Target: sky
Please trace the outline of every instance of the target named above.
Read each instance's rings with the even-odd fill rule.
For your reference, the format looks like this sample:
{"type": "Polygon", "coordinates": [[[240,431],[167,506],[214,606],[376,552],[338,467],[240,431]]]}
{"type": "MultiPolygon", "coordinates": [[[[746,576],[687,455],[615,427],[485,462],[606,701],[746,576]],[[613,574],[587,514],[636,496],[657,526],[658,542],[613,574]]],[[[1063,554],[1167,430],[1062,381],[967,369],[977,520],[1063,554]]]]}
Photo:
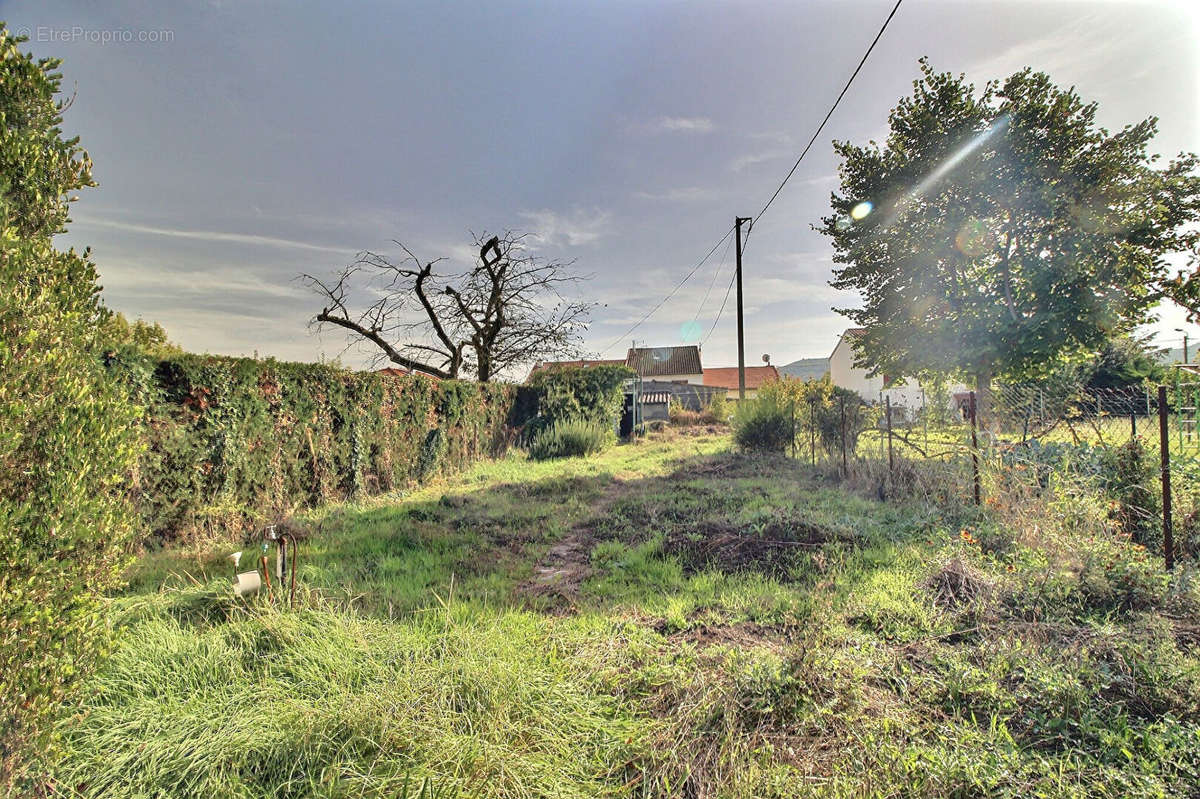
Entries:
{"type": "MultiPolygon", "coordinates": [[[[629,332],[732,226],[734,216],[755,215],[786,174],[891,9],[892,0],[813,2],[514,2],[510,0],[318,3],[236,0],[184,3],[2,0],[0,15],[36,55],[63,58],[64,89],[75,96],[63,125],[90,153],[98,186],[82,192],[60,246],[91,247],[109,307],[160,324],[187,350],[366,365],[366,355],[335,332],[314,333],[307,324],[322,303],[296,279],[300,273],[331,274],[364,249],[394,255],[400,239],[422,259],[445,257],[448,269],[466,267],[473,232],[524,231],[540,257],[569,260],[589,278],[575,293],[599,304],[584,337],[589,353],[619,358],[632,339],[647,347],[700,342],[706,366],[736,365],[734,298],[717,318],[732,274],[733,251],[725,245],[646,322],[629,332]]],[[[830,141],[883,139],[889,110],[911,89],[920,57],[980,84],[1031,65],[1099,103],[1099,121],[1113,130],[1155,114],[1161,120],[1154,149],[1167,157],[1200,145],[1200,2],[1031,2],[906,0],[848,94],[778,199],[757,223],[744,255],[746,363],[828,355],[848,322],[831,309],[855,305],[855,295],[830,288],[832,248],[812,227],[828,210],[838,165],[830,141]]],[[[1200,331],[1169,306],[1153,329],[1164,346],[1200,331]]]]}

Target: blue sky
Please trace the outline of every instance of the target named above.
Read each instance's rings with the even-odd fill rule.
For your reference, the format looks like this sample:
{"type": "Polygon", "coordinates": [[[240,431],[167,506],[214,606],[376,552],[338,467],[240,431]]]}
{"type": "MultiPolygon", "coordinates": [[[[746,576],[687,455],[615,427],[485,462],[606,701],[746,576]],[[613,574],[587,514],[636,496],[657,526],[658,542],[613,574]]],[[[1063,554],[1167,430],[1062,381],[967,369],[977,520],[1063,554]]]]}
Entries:
{"type": "MultiPolygon", "coordinates": [[[[345,340],[305,327],[320,302],[293,279],[300,272],[331,272],[363,248],[392,253],[399,238],[423,258],[448,257],[463,265],[472,231],[511,229],[530,232],[542,256],[576,260],[581,271],[595,275],[579,292],[603,304],[587,332],[587,346],[612,358],[629,345],[622,333],[664,296],[739,216],[756,214],[790,166],[887,14],[892,0],[854,2],[438,2],[326,4],[227,0],[203,3],[17,1],[0,3],[0,19],[30,35],[33,52],[64,58],[65,86],[77,95],[65,121],[92,155],[99,187],[83,192],[62,245],[92,246],[110,307],[164,324],[172,338],[192,350],[310,360],[339,356],[345,340]]],[[[920,57],[982,83],[1030,64],[1100,103],[1101,122],[1112,127],[1159,115],[1158,152],[1200,149],[1200,5],[1183,2],[906,2],[822,137],[754,233],[745,257],[748,363],[769,352],[775,364],[830,352],[845,322],[830,310],[855,300],[828,287],[831,247],[809,228],[826,211],[836,169],[830,138],[863,141],[884,135],[888,110],[911,87],[920,57]]],[[[731,272],[724,248],[632,337],[655,346],[689,342],[712,326],[731,272]]],[[[707,366],[737,362],[732,300],[703,348],[707,366]]],[[[1161,340],[1177,339],[1182,313],[1164,308],[1161,340]]],[[[360,366],[364,356],[352,350],[342,360],[360,366]]]]}

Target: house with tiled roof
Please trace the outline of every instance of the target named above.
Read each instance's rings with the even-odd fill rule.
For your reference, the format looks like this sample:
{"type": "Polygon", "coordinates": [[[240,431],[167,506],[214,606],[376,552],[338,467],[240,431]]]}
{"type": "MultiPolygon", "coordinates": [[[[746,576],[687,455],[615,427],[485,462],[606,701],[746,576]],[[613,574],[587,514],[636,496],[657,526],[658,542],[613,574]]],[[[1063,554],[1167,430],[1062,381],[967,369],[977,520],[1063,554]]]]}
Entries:
{"type": "Polygon", "coordinates": [[[608,365],[624,365],[633,369],[640,377],[661,382],[689,383],[697,385],[703,385],[703,369],[701,364],[699,347],[693,345],[650,348],[630,348],[624,359],[577,360],[540,362],[534,365],[531,374],[544,369],[579,367],[585,368],[608,365]]]}
{"type": "Polygon", "coordinates": [[[703,386],[703,371],[699,347],[690,345],[651,348],[630,348],[627,353],[625,363],[644,379],[652,379],[659,382],[689,383],[703,386]]]}
{"type": "MultiPolygon", "coordinates": [[[[736,397],[739,390],[739,371],[737,366],[706,368],[703,371],[704,386],[724,388],[729,392],[731,397],[736,397]]],[[[766,384],[780,379],[780,374],[775,366],[770,364],[763,366],[745,366],[745,395],[747,399],[755,398],[760,387],[766,384]]]]}

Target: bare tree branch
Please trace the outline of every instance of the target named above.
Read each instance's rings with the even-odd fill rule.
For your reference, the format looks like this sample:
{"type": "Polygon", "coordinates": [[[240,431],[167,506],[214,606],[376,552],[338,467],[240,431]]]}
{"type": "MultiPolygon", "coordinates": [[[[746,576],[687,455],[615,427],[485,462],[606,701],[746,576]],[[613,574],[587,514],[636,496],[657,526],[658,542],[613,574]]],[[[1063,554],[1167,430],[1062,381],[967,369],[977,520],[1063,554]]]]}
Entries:
{"type": "Polygon", "coordinates": [[[480,255],[471,269],[459,275],[440,275],[433,270],[442,258],[424,263],[401,241],[394,242],[406,255],[399,263],[372,252],[361,253],[329,281],[305,274],[301,277],[326,305],[312,321],[319,328],[328,324],[350,331],[352,341],[367,341],[392,363],[441,377],[456,378],[467,374],[487,382],[503,372],[539,360],[576,355],[593,304],[564,299],[561,290],[586,278],[569,272],[574,262],[547,261],[530,254],[523,246],[525,236],[509,232],[496,236],[473,236],[480,255]]]}

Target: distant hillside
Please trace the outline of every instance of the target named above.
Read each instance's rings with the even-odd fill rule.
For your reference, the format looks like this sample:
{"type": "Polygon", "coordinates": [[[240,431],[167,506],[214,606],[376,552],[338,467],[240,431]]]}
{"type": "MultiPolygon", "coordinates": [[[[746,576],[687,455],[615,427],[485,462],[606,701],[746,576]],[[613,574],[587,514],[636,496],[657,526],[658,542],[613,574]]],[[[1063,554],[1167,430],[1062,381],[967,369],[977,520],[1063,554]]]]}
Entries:
{"type": "Polygon", "coordinates": [[[802,379],[820,379],[829,369],[829,363],[828,358],[803,358],[777,368],[780,373],[791,377],[802,379]]]}

